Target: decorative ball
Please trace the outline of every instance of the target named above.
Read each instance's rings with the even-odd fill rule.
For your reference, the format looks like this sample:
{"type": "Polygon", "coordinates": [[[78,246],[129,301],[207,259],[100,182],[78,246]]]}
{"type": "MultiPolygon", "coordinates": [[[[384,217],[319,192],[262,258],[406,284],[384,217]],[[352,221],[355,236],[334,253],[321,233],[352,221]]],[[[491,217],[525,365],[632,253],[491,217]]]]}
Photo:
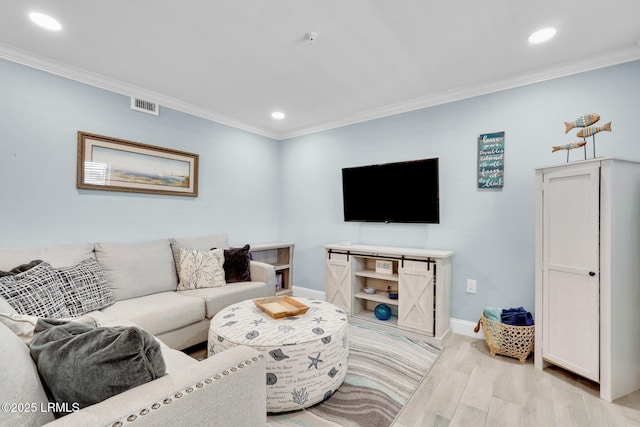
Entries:
{"type": "Polygon", "coordinates": [[[380,304],[375,307],[375,308],[374,312],[377,319],[382,320],[387,320],[391,318],[391,313],[392,315],[391,309],[388,305],[384,304],[380,304]]]}

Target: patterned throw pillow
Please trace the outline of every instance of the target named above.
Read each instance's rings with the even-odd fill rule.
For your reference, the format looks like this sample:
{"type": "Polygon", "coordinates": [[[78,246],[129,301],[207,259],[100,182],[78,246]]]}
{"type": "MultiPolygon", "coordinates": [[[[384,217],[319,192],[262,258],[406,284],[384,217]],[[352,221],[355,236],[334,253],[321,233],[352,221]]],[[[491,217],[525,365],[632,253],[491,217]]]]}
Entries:
{"type": "Polygon", "coordinates": [[[224,260],[224,253],[222,249],[218,249],[207,251],[200,251],[191,249],[179,248],[180,257],[179,270],[179,282],[177,290],[185,290],[203,288],[221,287],[225,285],[225,273],[223,268],[224,260]]]}
{"type": "Polygon", "coordinates": [[[74,266],[59,268],[57,270],[62,280],[62,284],[61,289],[68,309],[72,317],[81,316],[92,311],[103,309],[113,304],[115,301],[112,291],[105,278],[102,269],[95,258],[88,258],[78,263],[74,266]]]}
{"type": "Polygon", "coordinates": [[[15,275],[0,278],[0,296],[6,300],[18,313],[41,317],[54,318],[71,317],[70,312],[66,306],[64,296],[61,290],[61,280],[56,270],[45,261],[28,270],[15,275]]]}

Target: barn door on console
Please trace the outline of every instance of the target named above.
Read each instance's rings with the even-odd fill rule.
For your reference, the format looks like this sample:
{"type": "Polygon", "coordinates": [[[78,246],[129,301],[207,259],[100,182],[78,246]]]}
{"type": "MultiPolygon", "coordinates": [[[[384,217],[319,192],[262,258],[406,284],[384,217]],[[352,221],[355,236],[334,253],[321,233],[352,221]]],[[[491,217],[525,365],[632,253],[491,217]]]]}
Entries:
{"type": "Polygon", "coordinates": [[[351,262],[348,255],[344,254],[328,253],[327,251],[326,255],[325,290],[325,300],[343,309],[346,313],[351,314],[351,262]]]}
{"type": "Polygon", "coordinates": [[[434,266],[425,262],[415,261],[403,261],[404,266],[399,266],[398,305],[398,326],[402,329],[413,330],[433,336],[434,332],[434,276],[433,274],[434,266]]]}

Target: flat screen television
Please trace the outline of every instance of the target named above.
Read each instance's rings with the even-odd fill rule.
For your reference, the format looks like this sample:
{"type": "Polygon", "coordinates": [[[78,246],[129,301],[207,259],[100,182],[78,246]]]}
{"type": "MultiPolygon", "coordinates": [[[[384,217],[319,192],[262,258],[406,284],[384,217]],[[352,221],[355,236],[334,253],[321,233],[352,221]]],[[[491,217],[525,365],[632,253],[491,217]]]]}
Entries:
{"type": "Polygon", "coordinates": [[[400,223],[439,223],[439,165],[438,158],[419,160],[346,168],[342,169],[344,221],[350,221],[400,223]]]}

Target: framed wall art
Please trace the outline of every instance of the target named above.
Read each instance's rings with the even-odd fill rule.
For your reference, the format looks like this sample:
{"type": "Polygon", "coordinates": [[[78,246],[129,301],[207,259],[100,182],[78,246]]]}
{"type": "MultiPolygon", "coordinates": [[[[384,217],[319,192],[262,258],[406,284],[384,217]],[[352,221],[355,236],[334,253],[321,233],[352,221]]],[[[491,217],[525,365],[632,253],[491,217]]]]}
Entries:
{"type": "Polygon", "coordinates": [[[478,140],[478,188],[503,188],[504,184],[504,161],[505,139],[505,131],[479,135],[478,140]]]}
{"type": "Polygon", "coordinates": [[[79,131],[78,136],[77,177],[77,188],[83,189],[190,196],[198,196],[198,164],[199,156],[195,154],[79,131]]]}

